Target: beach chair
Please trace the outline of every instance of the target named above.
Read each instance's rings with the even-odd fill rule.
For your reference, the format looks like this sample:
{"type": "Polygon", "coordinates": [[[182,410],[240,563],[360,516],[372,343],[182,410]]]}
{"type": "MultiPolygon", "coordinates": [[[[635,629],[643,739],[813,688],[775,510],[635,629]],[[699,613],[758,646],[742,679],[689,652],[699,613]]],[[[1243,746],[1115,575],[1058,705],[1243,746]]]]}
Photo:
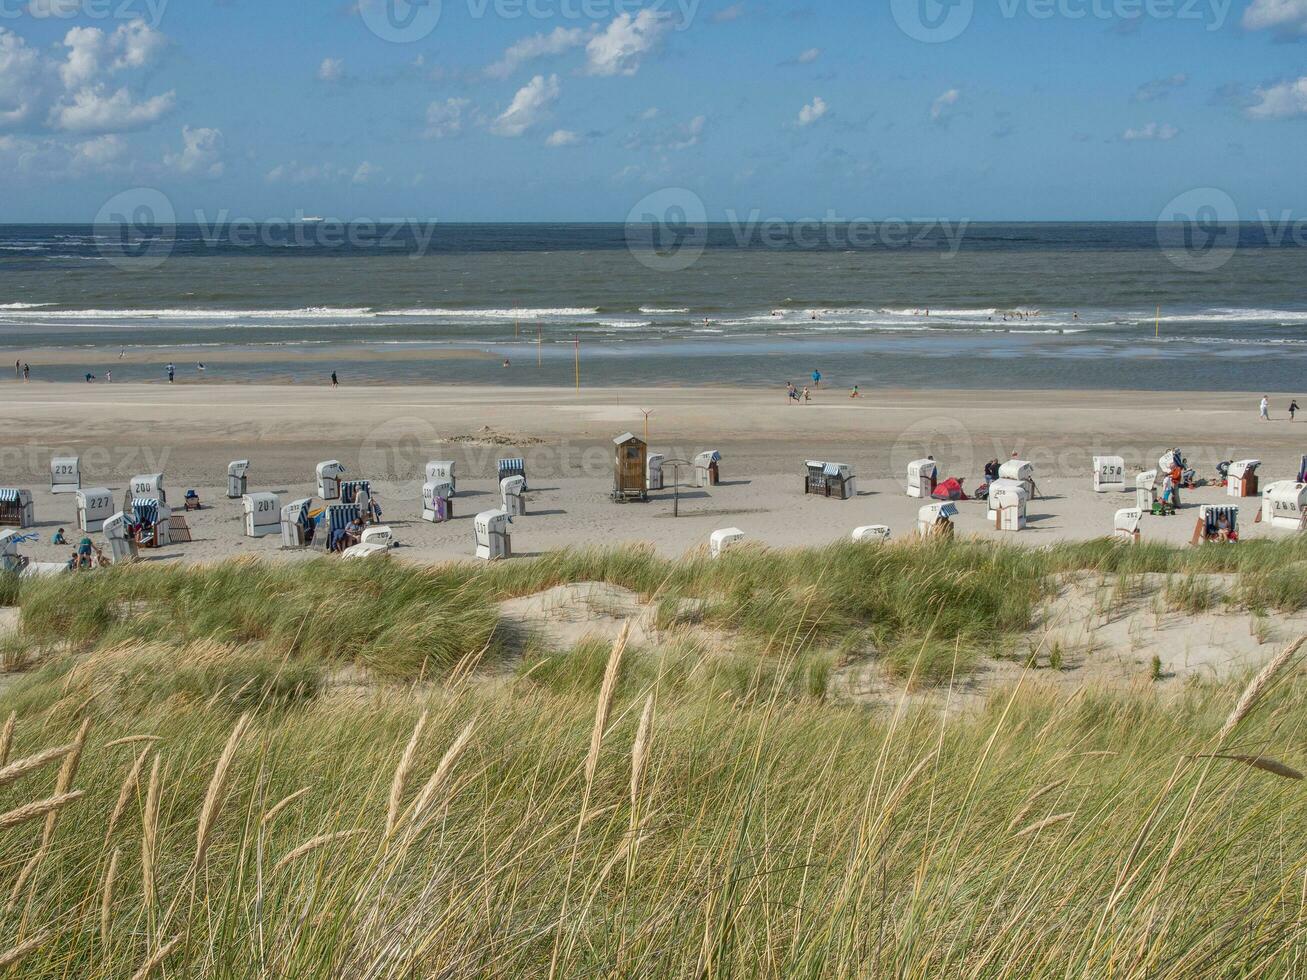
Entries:
{"type": "Polygon", "coordinates": [[[136,540],[127,533],[127,516],[123,511],[114,514],[104,522],[102,532],[108,547],[110,563],[115,565],[135,561],[139,554],[136,540]]]}
{"type": "Polygon", "coordinates": [[[526,500],[524,494],[526,487],[526,478],[519,475],[505,478],[500,483],[502,509],[511,517],[526,516],[526,500]]]}
{"type": "Polygon", "coordinates": [[[250,464],[248,459],[229,462],[228,473],[228,484],[227,495],[229,499],[242,499],[247,492],[247,476],[250,464]]]}
{"type": "Polygon", "coordinates": [[[68,572],[70,568],[69,562],[34,562],[21,554],[18,549],[20,545],[34,539],[37,535],[24,535],[14,528],[0,532],[0,570],[26,578],[50,577],[68,572]]]}
{"type": "Polygon", "coordinates": [[[1225,506],[1205,505],[1201,507],[1191,544],[1215,543],[1222,541],[1220,523],[1223,518],[1228,521],[1228,543],[1235,543],[1239,540],[1238,525],[1239,508],[1235,506],[1225,506]]]}
{"type": "Polygon", "coordinates": [[[153,500],[166,504],[167,500],[163,482],[164,476],[161,472],[153,474],[143,474],[132,477],[128,487],[128,495],[130,502],[139,499],[153,500]]]}
{"type": "Polygon", "coordinates": [[[1028,502],[1030,498],[1028,486],[1025,482],[1018,480],[1000,479],[995,481],[990,485],[987,500],[987,512],[992,517],[999,509],[998,495],[1002,490],[1022,490],[1026,492],[1028,502]]]}
{"type": "Polygon", "coordinates": [[[1094,457],[1094,466],[1093,488],[1095,493],[1122,492],[1126,491],[1125,474],[1125,460],[1117,455],[1112,457],[1094,457]]]}
{"type": "Polygon", "coordinates": [[[908,498],[923,499],[930,499],[936,487],[938,478],[938,467],[936,461],[930,458],[912,462],[908,465],[906,490],[908,498]]]}
{"type": "Polygon", "coordinates": [[[337,460],[329,460],[318,463],[316,469],[318,497],[325,501],[341,499],[341,479],[345,473],[345,467],[337,460]]]}
{"type": "Polygon", "coordinates": [[[106,488],[78,489],[76,495],[77,517],[77,525],[84,534],[102,531],[104,522],[114,514],[114,501],[112,491],[106,488]]]}
{"type": "Polygon", "coordinates": [[[15,488],[0,488],[0,527],[9,527],[22,529],[31,527],[35,524],[33,498],[30,490],[15,488]]]}
{"type": "MultiPolygon", "coordinates": [[[[519,476],[526,480],[525,462],[523,458],[507,458],[498,460],[497,469],[497,477],[502,487],[502,481],[510,477],[519,476]]],[[[522,488],[526,489],[525,482],[522,488]]]]}
{"type": "Polygon", "coordinates": [[[1307,456],[1302,456],[1298,473],[1297,482],[1307,484],[1307,456]]]}
{"type": "Polygon", "coordinates": [[[282,548],[302,549],[311,545],[315,537],[316,523],[310,515],[312,508],[313,498],[304,498],[292,502],[281,509],[280,526],[282,538],[282,548]]]}
{"type": "Polygon", "coordinates": [[[448,498],[452,499],[456,494],[455,461],[431,461],[427,463],[425,469],[426,483],[434,485],[446,485],[449,489],[448,498]]]}
{"type": "Polygon", "coordinates": [[[728,528],[713,532],[710,539],[710,557],[714,559],[720,558],[727,551],[743,543],[746,538],[745,532],[737,528],[728,528]]]}
{"type": "Polygon", "coordinates": [[[422,495],[422,520],[432,523],[443,523],[452,519],[454,514],[454,488],[450,484],[442,482],[430,483],[424,485],[422,495]]]}
{"type": "Polygon", "coordinates": [[[918,532],[922,537],[943,536],[951,538],[955,530],[951,520],[958,515],[959,511],[955,503],[951,502],[942,502],[927,505],[919,510],[917,526],[918,532]]]}
{"type": "Polygon", "coordinates": [[[338,539],[342,536],[349,525],[359,518],[361,513],[358,505],[338,503],[327,505],[315,530],[312,545],[313,549],[322,552],[332,551],[338,539]]]}
{"type": "Polygon", "coordinates": [[[1116,513],[1114,520],[1114,537],[1136,543],[1142,538],[1140,528],[1145,511],[1137,507],[1136,508],[1121,510],[1116,513]]]}
{"type": "Polygon", "coordinates": [[[1157,470],[1143,472],[1136,479],[1136,507],[1147,514],[1151,514],[1157,504],[1158,496],[1158,486],[1159,474],[1157,470]]]}
{"type": "Polygon", "coordinates": [[[184,510],[188,512],[193,511],[199,511],[202,507],[200,498],[196,489],[188,489],[184,497],[184,510]]]}
{"type": "Polygon", "coordinates": [[[1300,531],[1304,529],[1304,524],[1307,519],[1307,482],[1277,482],[1266,487],[1263,492],[1263,504],[1256,521],[1277,529],[1300,531]]]}
{"type": "Polygon", "coordinates": [[[1261,465],[1261,460],[1242,460],[1231,464],[1228,475],[1227,492],[1230,497],[1237,498],[1255,497],[1260,495],[1257,472],[1261,465]]]}
{"type": "Polygon", "coordinates": [[[1029,497],[1024,484],[1002,485],[991,493],[990,500],[994,506],[995,529],[1002,531],[1017,532],[1024,530],[1027,524],[1027,508],[1029,497]]]}
{"type": "Polygon", "coordinates": [[[647,458],[647,471],[646,490],[651,491],[660,491],[665,488],[663,470],[666,456],[662,454],[649,454],[647,458]]]}
{"type": "Polygon", "coordinates": [[[712,450],[700,453],[694,458],[695,486],[702,488],[717,486],[720,482],[720,464],[722,457],[720,451],[712,450]]]}
{"type": "Polygon", "coordinates": [[[807,461],[804,489],[805,495],[814,495],[843,500],[847,500],[856,495],[855,480],[851,467],[846,464],[807,461]]]}
{"type": "Polygon", "coordinates": [[[161,500],[150,498],[135,498],[132,504],[133,523],[138,527],[135,539],[137,547],[155,549],[168,546],[172,543],[171,522],[171,510],[161,500]]]}
{"type": "Polygon", "coordinates": [[[1000,466],[999,475],[1000,481],[1005,480],[1017,481],[1025,484],[1029,499],[1035,499],[1037,492],[1034,476],[1034,468],[1031,462],[1020,460],[1010,460],[1000,466]]]}
{"type": "Polygon", "coordinates": [[[243,495],[242,499],[245,521],[245,536],[252,538],[260,538],[279,534],[281,530],[281,503],[277,494],[264,492],[243,495]]]}
{"type": "Polygon", "coordinates": [[[55,494],[75,493],[81,486],[80,463],[79,457],[73,456],[53,457],[50,468],[51,476],[50,493],[55,494]]]}
{"type": "Polygon", "coordinates": [[[502,509],[479,513],[474,520],[474,528],[477,558],[489,561],[510,559],[512,553],[510,524],[511,517],[502,509]]]}
{"type": "Polygon", "coordinates": [[[853,532],[852,539],[855,543],[884,543],[889,541],[891,537],[891,530],[888,526],[880,525],[874,525],[856,528],[853,532]]]}
{"type": "Polygon", "coordinates": [[[371,497],[370,480],[351,480],[341,482],[339,487],[341,504],[349,504],[360,503],[360,496],[371,497]]]}

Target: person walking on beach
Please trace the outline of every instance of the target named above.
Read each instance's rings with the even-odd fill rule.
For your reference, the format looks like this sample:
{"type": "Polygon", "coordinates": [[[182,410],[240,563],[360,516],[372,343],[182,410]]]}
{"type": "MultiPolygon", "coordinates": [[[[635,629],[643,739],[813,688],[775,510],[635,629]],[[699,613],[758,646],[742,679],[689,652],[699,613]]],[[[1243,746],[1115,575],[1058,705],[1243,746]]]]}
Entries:
{"type": "Polygon", "coordinates": [[[331,372],[331,384],[332,388],[337,388],[339,385],[338,377],[336,371],[331,372]]]}
{"type": "Polygon", "coordinates": [[[819,389],[822,377],[821,372],[815,368],[812,374],[813,386],[814,389],[819,389]]]}
{"type": "Polygon", "coordinates": [[[809,388],[805,386],[802,392],[802,399],[805,404],[811,401],[811,393],[809,388]]]}
{"type": "Polygon", "coordinates": [[[169,384],[173,384],[175,380],[175,374],[176,370],[175,363],[169,362],[166,369],[167,370],[168,380],[169,384]]]}
{"type": "Polygon", "coordinates": [[[30,381],[30,364],[25,362],[24,362],[22,371],[24,383],[30,381]]]}
{"type": "Polygon", "coordinates": [[[1268,396],[1264,396],[1260,404],[1260,418],[1265,421],[1270,421],[1269,410],[1270,406],[1268,396]]]}
{"type": "Polygon", "coordinates": [[[1300,408],[1296,400],[1292,400],[1288,410],[1290,415],[1290,419],[1291,423],[1296,421],[1296,414],[1300,409],[1300,408]]]}
{"type": "Polygon", "coordinates": [[[112,384],[112,371],[106,371],[106,383],[112,384]]]}

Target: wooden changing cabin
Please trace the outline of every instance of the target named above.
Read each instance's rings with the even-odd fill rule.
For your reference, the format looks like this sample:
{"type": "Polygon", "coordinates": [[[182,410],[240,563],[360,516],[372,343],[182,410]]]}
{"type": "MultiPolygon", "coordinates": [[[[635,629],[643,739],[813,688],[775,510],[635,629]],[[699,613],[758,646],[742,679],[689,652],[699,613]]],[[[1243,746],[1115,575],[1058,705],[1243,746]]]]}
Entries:
{"type": "Polygon", "coordinates": [[[613,440],[615,447],[615,461],[613,499],[618,502],[638,501],[643,502],[648,500],[646,472],[648,457],[647,443],[628,431],[613,440]]]}

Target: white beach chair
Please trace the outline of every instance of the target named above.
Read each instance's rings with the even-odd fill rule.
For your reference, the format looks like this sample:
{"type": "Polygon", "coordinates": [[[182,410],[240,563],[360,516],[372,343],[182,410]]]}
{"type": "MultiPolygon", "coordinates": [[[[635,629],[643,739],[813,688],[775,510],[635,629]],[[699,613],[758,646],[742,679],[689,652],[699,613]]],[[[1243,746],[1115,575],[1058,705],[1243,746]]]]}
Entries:
{"type": "Polygon", "coordinates": [[[1159,471],[1154,470],[1141,473],[1136,479],[1136,507],[1147,514],[1151,514],[1157,502],[1158,494],[1159,471]]]}
{"type": "MultiPolygon", "coordinates": [[[[519,476],[526,480],[525,462],[522,457],[499,459],[497,466],[497,479],[501,482],[510,477],[519,476]]],[[[523,483],[524,491],[527,485],[523,483]]]]}
{"type": "Polygon", "coordinates": [[[1125,462],[1123,458],[1118,456],[1110,457],[1094,457],[1094,466],[1093,488],[1095,493],[1122,492],[1126,491],[1125,474],[1125,462]]]}
{"type": "Polygon", "coordinates": [[[106,520],[113,516],[115,507],[112,491],[106,488],[79,489],[76,493],[77,519],[78,526],[83,533],[91,533],[101,531],[106,520]]]}
{"type": "Polygon", "coordinates": [[[918,533],[923,537],[928,537],[942,534],[950,536],[953,532],[952,518],[958,516],[959,510],[954,502],[943,502],[926,505],[919,510],[917,526],[918,533]]]}
{"type": "Polygon", "coordinates": [[[138,547],[134,539],[127,534],[127,515],[120,511],[104,521],[102,532],[108,549],[110,562],[115,565],[134,561],[138,556],[138,547]]]}
{"type": "Polygon", "coordinates": [[[260,538],[279,534],[282,528],[281,513],[282,509],[279,496],[273,493],[263,493],[247,494],[242,496],[245,524],[245,536],[252,538],[260,538]]]}
{"type": "Polygon", "coordinates": [[[429,482],[424,485],[422,493],[422,520],[432,523],[443,523],[449,521],[454,516],[454,489],[452,485],[444,482],[429,482]]]}
{"type": "Polygon", "coordinates": [[[646,489],[650,491],[660,491],[664,489],[664,483],[663,468],[666,458],[664,454],[649,454],[647,458],[647,472],[646,489]]]}
{"type": "Polygon", "coordinates": [[[710,539],[710,557],[714,559],[720,558],[727,551],[743,543],[746,538],[745,532],[737,528],[727,528],[713,532],[710,539]]]}
{"type": "Polygon", "coordinates": [[[316,468],[318,497],[325,501],[338,500],[341,496],[341,481],[346,471],[343,465],[338,460],[321,461],[316,468]]]}
{"type": "Polygon", "coordinates": [[[987,501],[987,511],[990,516],[994,515],[999,509],[998,495],[1001,491],[1014,489],[1025,490],[1029,501],[1028,485],[1023,481],[1011,479],[997,479],[990,486],[987,501]]]}
{"type": "Polygon", "coordinates": [[[445,460],[436,460],[427,463],[425,469],[426,484],[448,486],[448,499],[452,499],[457,494],[455,470],[456,466],[455,461],[445,460]]]}
{"type": "Polygon", "coordinates": [[[129,495],[131,502],[138,499],[151,500],[167,504],[166,493],[163,482],[165,474],[159,473],[153,474],[141,474],[133,477],[129,482],[129,495]]]}
{"type": "Polygon", "coordinates": [[[821,496],[842,500],[847,500],[856,496],[856,479],[849,464],[808,461],[806,465],[805,494],[821,496]]]}
{"type": "Polygon", "coordinates": [[[891,539],[891,530],[888,526],[880,525],[873,525],[856,528],[853,532],[852,539],[855,543],[885,543],[891,539]]]}
{"type": "Polygon", "coordinates": [[[1259,497],[1259,489],[1257,472],[1261,465],[1261,460],[1243,460],[1232,463],[1229,470],[1227,486],[1227,492],[1230,497],[1237,498],[1259,497]]]}
{"type": "Polygon", "coordinates": [[[1004,485],[993,491],[990,498],[994,503],[995,528],[1002,531],[1017,532],[1024,530],[1027,524],[1027,509],[1029,496],[1023,483],[1010,486],[1004,485]]]}
{"type": "Polygon", "coordinates": [[[171,545],[171,510],[161,499],[138,497],[132,501],[132,510],[135,522],[140,528],[136,542],[139,547],[150,548],[159,548],[171,545]]]}
{"type": "Polygon", "coordinates": [[[503,509],[479,513],[475,518],[474,525],[476,544],[476,558],[489,561],[504,560],[510,558],[512,553],[511,542],[510,517],[503,509]]]}
{"type": "Polygon", "coordinates": [[[720,463],[722,459],[721,453],[715,449],[698,454],[693,461],[695,476],[695,486],[702,488],[717,486],[720,482],[720,463]]]}
{"type": "Polygon", "coordinates": [[[1223,518],[1228,521],[1229,526],[1228,531],[1231,542],[1237,541],[1239,530],[1238,525],[1239,507],[1224,505],[1204,505],[1200,509],[1192,541],[1194,545],[1220,542],[1220,523],[1223,518]]]}
{"type": "Polygon", "coordinates": [[[526,499],[524,495],[526,487],[526,480],[524,476],[519,475],[508,477],[502,480],[500,485],[502,505],[502,509],[511,517],[520,517],[526,515],[526,499]]]}
{"type": "Polygon", "coordinates": [[[229,463],[228,471],[228,484],[227,495],[229,499],[240,499],[247,493],[247,476],[250,465],[249,460],[239,460],[229,463]]]}
{"type": "Polygon", "coordinates": [[[1307,484],[1289,481],[1273,483],[1263,490],[1263,504],[1258,520],[1276,529],[1300,531],[1304,529],[1304,523],[1307,518],[1307,484]]]}
{"type": "Polygon", "coordinates": [[[313,498],[304,498],[292,502],[281,509],[280,526],[283,548],[302,549],[309,545],[309,531],[313,526],[313,520],[309,515],[312,508],[313,498]]]}
{"type": "Polygon", "coordinates": [[[30,490],[15,488],[0,488],[0,527],[25,528],[31,527],[35,524],[33,496],[30,490]]]}
{"type": "Polygon", "coordinates": [[[54,457],[51,462],[51,480],[50,493],[55,494],[75,493],[81,486],[80,463],[79,457],[72,456],[54,457]]]}
{"type": "Polygon", "coordinates": [[[1141,526],[1143,518],[1146,512],[1137,507],[1118,511],[1114,519],[1114,537],[1133,542],[1138,542],[1141,538],[1141,526]]]}
{"type": "Polygon", "coordinates": [[[911,462],[908,467],[906,492],[909,498],[922,499],[929,499],[936,486],[938,474],[938,467],[936,461],[932,459],[924,459],[911,462]]]}
{"type": "Polygon", "coordinates": [[[1011,460],[1001,465],[999,473],[1000,480],[1011,480],[1025,484],[1030,499],[1034,499],[1037,493],[1034,475],[1034,468],[1032,463],[1022,460],[1011,460]]]}
{"type": "Polygon", "coordinates": [[[71,568],[67,562],[34,562],[19,553],[19,545],[32,536],[21,535],[18,530],[8,529],[0,533],[0,570],[18,575],[23,578],[37,578],[50,577],[68,572],[71,568]]]}

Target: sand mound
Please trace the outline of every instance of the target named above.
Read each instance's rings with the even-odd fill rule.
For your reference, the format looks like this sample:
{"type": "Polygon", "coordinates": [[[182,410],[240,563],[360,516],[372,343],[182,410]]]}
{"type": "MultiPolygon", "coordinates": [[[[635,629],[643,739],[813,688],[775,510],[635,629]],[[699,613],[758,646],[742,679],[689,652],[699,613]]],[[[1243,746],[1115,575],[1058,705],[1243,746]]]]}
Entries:
{"type": "Polygon", "coordinates": [[[537,594],[507,601],[500,605],[501,620],[509,627],[531,636],[553,649],[568,649],[588,638],[616,639],[625,625],[630,624],[630,642],[638,646],[656,642],[659,636],[656,621],[658,608],[631,590],[601,582],[585,582],[560,586],[537,594]]]}

